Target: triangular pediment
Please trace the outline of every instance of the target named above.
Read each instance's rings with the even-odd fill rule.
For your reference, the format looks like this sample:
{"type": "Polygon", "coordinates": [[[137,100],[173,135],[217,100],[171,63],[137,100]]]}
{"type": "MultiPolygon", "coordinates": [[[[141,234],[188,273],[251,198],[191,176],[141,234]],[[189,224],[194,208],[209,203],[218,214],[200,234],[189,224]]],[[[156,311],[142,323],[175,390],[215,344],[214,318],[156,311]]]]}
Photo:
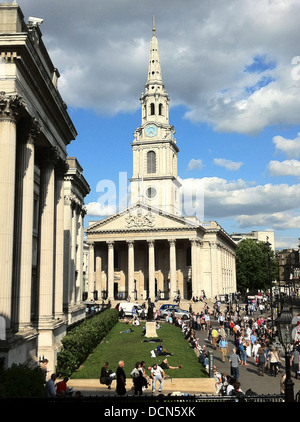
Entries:
{"type": "Polygon", "coordinates": [[[142,203],[138,203],[109,217],[92,224],[85,230],[87,234],[94,234],[98,232],[117,231],[140,231],[149,230],[186,229],[196,229],[200,225],[181,217],[177,216],[148,206],[142,203]]]}

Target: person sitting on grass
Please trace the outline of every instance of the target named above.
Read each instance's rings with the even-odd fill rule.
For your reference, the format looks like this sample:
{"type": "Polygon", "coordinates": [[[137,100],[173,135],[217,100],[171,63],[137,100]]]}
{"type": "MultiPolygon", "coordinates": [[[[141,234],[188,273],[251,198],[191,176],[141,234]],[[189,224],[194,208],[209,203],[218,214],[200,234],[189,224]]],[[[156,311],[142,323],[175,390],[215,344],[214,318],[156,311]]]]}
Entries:
{"type": "Polygon", "coordinates": [[[158,365],[164,370],[167,369],[181,369],[182,367],[182,365],[176,366],[170,366],[168,362],[168,360],[166,357],[161,364],[158,365]]]}
{"type": "Polygon", "coordinates": [[[168,352],[162,345],[160,342],[160,345],[158,345],[155,351],[156,356],[173,356],[173,353],[168,352]]]}

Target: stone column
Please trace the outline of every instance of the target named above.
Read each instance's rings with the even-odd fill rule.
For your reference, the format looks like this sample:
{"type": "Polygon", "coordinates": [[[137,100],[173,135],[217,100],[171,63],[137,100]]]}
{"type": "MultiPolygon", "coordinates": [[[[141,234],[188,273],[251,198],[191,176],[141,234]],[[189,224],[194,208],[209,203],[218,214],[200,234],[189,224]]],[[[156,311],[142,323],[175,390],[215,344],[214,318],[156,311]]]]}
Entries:
{"type": "Polygon", "coordinates": [[[173,240],[169,240],[169,244],[170,248],[169,252],[170,262],[170,299],[173,299],[176,294],[177,294],[176,277],[176,240],[172,239],[173,240]]]}
{"type": "Polygon", "coordinates": [[[39,319],[48,322],[53,316],[53,294],[54,272],[54,254],[55,246],[54,239],[55,221],[54,217],[55,197],[55,180],[54,159],[55,151],[49,148],[48,147],[44,154],[44,159],[41,165],[41,179],[40,208],[41,212],[40,219],[40,250],[39,273],[39,319]]]}
{"type": "Polygon", "coordinates": [[[114,242],[110,241],[112,242],[107,242],[108,244],[108,299],[113,300],[114,298],[114,242]]]}
{"type": "Polygon", "coordinates": [[[18,114],[22,106],[22,99],[19,97],[7,96],[2,91],[0,94],[0,149],[1,153],[0,157],[0,197],[2,197],[0,219],[0,258],[1,278],[0,301],[0,312],[5,318],[7,331],[10,329],[12,316],[12,296],[13,252],[15,189],[15,173],[16,151],[16,129],[18,114]]]}
{"type": "Polygon", "coordinates": [[[89,271],[88,276],[88,299],[93,299],[94,283],[95,272],[94,269],[94,243],[92,242],[88,242],[89,244],[89,256],[88,267],[89,271]]]}
{"type": "Polygon", "coordinates": [[[79,304],[82,300],[83,282],[83,228],[84,212],[81,208],[78,215],[78,224],[77,245],[77,249],[76,268],[76,272],[77,276],[76,281],[76,293],[75,302],[79,304]]]}
{"type": "Polygon", "coordinates": [[[134,300],[134,241],[129,241],[127,242],[128,246],[128,296],[130,296],[132,300],[133,298],[134,300]]]}
{"type": "Polygon", "coordinates": [[[56,236],[55,271],[55,291],[54,310],[55,318],[63,318],[63,299],[64,277],[64,199],[64,175],[67,170],[67,166],[65,162],[61,160],[56,167],[56,236]]]}
{"type": "Polygon", "coordinates": [[[19,291],[17,297],[19,301],[18,310],[18,315],[15,322],[19,325],[19,331],[25,330],[31,324],[31,299],[32,277],[32,259],[33,237],[34,192],[34,182],[35,140],[37,135],[40,130],[38,123],[32,120],[32,125],[26,141],[19,144],[18,151],[19,160],[18,161],[18,173],[20,178],[19,182],[22,187],[20,198],[20,204],[19,210],[20,236],[16,241],[16,245],[19,253],[19,259],[16,263],[19,271],[19,291]]]}
{"type": "Polygon", "coordinates": [[[209,245],[210,247],[211,261],[210,266],[211,264],[211,275],[212,295],[214,296],[224,292],[219,292],[219,276],[218,269],[219,271],[218,252],[218,247],[216,242],[212,241],[209,245]]]}
{"type": "Polygon", "coordinates": [[[198,270],[198,262],[197,257],[198,259],[197,248],[197,240],[192,238],[191,243],[191,256],[192,276],[192,287],[193,295],[200,297],[199,296],[199,289],[198,270]]]}
{"type": "Polygon", "coordinates": [[[69,294],[70,300],[70,305],[74,305],[75,301],[75,282],[76,260],[76,250],[77,232],[78,218],[77,209],[77,205],[75,202],[74,205],[72,212],[72,218],[71,251],[71,262],[70,283],[70,290],[69,294]]]}
{"type": "Polygon", "coordinates": [[[71,250],[72,228],[72,219],[73,197],[66,195],[64,197],[64,258],[63,256],[64,264],[64,272],[63,279],[64,277],[63,288],[63,303],[65,308],[69,308],[70,298],[71,271],[71,250]]]}
{"type": "Polygon", "coordinates": [[[150,299],[154,300],[155,298],[155,248],[154,241],[150,240],[152,241],[148,241],[149,262],[149,295],[150,299]]]}

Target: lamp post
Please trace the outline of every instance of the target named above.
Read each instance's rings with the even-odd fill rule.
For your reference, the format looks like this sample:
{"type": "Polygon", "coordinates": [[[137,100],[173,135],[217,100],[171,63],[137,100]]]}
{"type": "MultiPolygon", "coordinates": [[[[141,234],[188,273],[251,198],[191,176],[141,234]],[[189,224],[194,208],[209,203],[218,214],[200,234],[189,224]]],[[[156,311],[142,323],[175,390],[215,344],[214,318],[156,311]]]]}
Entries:
{"type": "Polygon", "coordinates": [[[290,346],[293,341],[292,334],[292,315],[287,304],[283,304],[283,308],[279,316],[276,318],[275,323],[277,327],[278,331],[278,335],[280,343],[282,344],[285,350],[285,358],[286,374],[286,378],[284,382],[285,386],[285,402],[294,402],[294,384],[291,378],[290,361],[290,346]]]}

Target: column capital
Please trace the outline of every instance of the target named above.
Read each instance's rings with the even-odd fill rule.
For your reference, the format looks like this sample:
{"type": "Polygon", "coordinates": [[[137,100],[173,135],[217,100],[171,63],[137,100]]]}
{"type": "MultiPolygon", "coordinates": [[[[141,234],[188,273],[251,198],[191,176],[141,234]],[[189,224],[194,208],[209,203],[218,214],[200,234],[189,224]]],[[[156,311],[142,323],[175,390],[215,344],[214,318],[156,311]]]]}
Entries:
{"type": "Polygon", "coordinates": [[[175,246],[176,244],[176,239],[168,239],[168,241],[170,245],[171,246],[175,246]]]}
{"type": "Polygon", "coordinates": [[[37,158],[41,166],[48,165],[52,165],[50,166],[56,167],[57,164],[61,159],[59,155],[58,148],[56,147],[51,146],[49,147],[42,147],[37,149],[37,158]]]}
{"type": "Polygon", "coordinates": [[[25,102],[21,96],[15,95],[17,96],[7,95],[5,92],[1,91],[0,94],[0,121],[9,121],[14,123],[18,120],[20,113],[21,110],[25,108],[25,102]]]}
{"type": "Polygon", "coordinates": [[[20,141],[22,143],[35,145],[37,137],[38,137],[42,130],[42,128],[39,122],[36,118],[32,117],[31,117],[27,119],[23,119],[19,122],[18,129],[18,138],[20,141]]]}

